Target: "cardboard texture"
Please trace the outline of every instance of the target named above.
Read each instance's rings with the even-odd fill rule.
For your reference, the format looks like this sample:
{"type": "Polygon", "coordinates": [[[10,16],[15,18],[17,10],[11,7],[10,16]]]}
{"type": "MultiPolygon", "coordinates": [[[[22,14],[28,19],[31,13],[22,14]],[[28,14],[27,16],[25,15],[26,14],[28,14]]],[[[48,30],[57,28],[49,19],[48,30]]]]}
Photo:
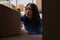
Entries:
{"type": "Polygon", "coordinates": [[[2,36],[6,36],[19,34],[17,30],[19,26],[20,28],[20,15],[17,11],[7,7],[1,4],[0,5],[0,38],[2,36]]]}

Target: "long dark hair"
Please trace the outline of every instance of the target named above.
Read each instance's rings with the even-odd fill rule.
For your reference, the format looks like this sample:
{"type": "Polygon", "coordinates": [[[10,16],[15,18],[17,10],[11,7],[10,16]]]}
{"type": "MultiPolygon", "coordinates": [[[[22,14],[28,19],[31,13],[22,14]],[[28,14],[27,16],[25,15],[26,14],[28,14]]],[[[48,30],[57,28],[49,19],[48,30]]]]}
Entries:
{"type": "Polygon", "coordinates": [[[32,21],[32,29],[35,29],[33,28],[38,27],[38,24],[39,20],[38,22],[40,15],[39,17],[39,12],[36,4],[32,3],[28,3],[26,6],[26,8],[29,4],[31,6],[32,10],[32,19],[31,17],[32,21]]]}

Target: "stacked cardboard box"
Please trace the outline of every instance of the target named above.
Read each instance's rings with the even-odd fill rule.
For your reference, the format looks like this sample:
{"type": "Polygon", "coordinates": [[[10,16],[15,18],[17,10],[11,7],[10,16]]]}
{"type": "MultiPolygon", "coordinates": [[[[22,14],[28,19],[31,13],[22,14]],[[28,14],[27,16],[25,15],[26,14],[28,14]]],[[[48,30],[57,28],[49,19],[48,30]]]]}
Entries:
{"type": "Polygon", "coordinates": [[[0,36],[6,36],[18,34],[18,30],[17,32],[18,27],[20,27],[20,15],[17,11],[13,10],[10,8],[0,4],[0,36]]]}

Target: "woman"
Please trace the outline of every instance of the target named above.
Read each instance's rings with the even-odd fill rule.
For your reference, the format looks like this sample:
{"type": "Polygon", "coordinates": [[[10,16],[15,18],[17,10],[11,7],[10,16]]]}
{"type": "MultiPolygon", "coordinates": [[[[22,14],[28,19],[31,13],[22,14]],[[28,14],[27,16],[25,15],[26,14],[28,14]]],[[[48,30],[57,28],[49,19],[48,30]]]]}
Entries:
{"type": "Polygon", "coordinates": [[[24,23],[25,29],[26,30],[28,34],[41,34],[41,20],[39,14],[39,12],[37,6],[33,3],[28,3],[26,6],[25,11],[25,15],[23,16],[21,16],[21,21],[24,23]]]}

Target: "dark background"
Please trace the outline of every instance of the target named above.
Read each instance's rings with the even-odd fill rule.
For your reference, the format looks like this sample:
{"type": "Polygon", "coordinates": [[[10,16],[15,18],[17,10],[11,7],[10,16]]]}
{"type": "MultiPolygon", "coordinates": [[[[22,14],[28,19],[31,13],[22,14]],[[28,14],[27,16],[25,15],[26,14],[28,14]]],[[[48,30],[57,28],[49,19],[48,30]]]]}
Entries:
{"type": "Polygon", "coordinates": [[[42,22],[43,30],[43,40],[59,40],[60,38],[59,34],[60,36],[60,8],[59,10],[60,6],[59,3],[60,5],[60,1],[56,0],[42,0],[42,14],[43,18],[42,22]]]}

